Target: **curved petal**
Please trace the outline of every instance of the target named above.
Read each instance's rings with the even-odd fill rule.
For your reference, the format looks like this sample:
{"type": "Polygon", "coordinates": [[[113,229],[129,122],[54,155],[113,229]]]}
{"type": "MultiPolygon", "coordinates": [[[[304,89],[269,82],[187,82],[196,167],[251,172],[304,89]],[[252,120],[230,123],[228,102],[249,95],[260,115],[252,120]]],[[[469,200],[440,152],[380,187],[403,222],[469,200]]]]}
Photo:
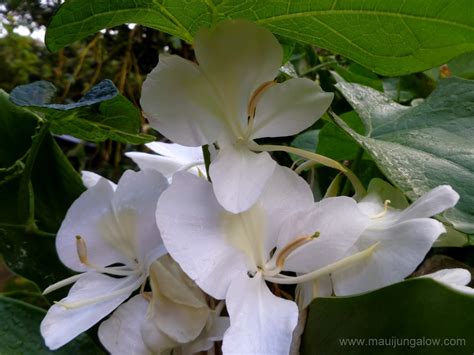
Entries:
{"type": "Polygon", "coordinates": [[[337,296],[350,295],[374,290],[401,281],[416,269],[440,234],[446,231],[444,227],[439,221],[427,218],[413,219],[395,225],[389,228],[376,230],[367,229],[358,241],[351,252],[361,251],[379,242],[372,254],[364,260],[360,261],[332,274],[334,291],[337,296]]]}
{"type": "Polygon", "coordinates": [[[117,308],[110,318],[101,323],[98,332],[99,339],[103,346],[113,355],[127,355],[131,354],[138,355],[152,355],[143,341],[140,329],[146,318],[148,303],[142,295],[136,295],[128,301],[117,308]]]}
{"type": "Polygon", "coordinates": [[[218,299],[224,299],[228,287],[233,277],[239,273],[246,273],[245,261],[244,256],[228,244],[221,229],[221,217],[224,211],[215,198],[210,184],[203,179],[187,173],[179,173],[174,176],[172,185],[162,194],[157,206],[156,220],[166,247],[172,257],[181,267],[205,292],[218,299]]]}
{"type": "Polygon", "coordinates": [[[173,158],[161,156],[156,155],[147,153],[139,152],[128,152],[124,154],[136,163],[141,170],[150,169],[155,170],[161,173],[168,179],[170,179],[174,173],[180,170],[183,167],[184,163],[173,158]]]}
{"type": "Polygon", "coordinates": [[[445,269],[429,274],[421,276],[423,278],[430,278],[442,284],[443,284],[456,291],[467,294],[474,295],[474,289],[465,285],[470,284],[471,278],[471,274],[468,270],[460,268],[456,268],[452,269],[445,269]]]}
{"type": "Polygon", "coordinates": [[[312,271],[328,265],[342,258],[356,242],[369,223],[369,219],[358,210],[356,201],[347,197],[326,198],[315,204],[309,209],[295,213],[288,217],[281,229],[278,240],[278,248],[275,254],[278,255],[278,249],[283,248],[298,238],[304,236],[311,236],[318,232],[319,236],[296,249],[288,256],[284,265],[284,270],[304,273],[312,271]]]}
{"type": "Polygon", "coordinates": [[[145,144],[145,146],[154,152],[163,156],[172,158],[188,163],[204,161],[202,147],[190,147],[177,144],[173,143],[155,142],[145,144]]]}
{"type": "Polygon", "coordinates": [[[259,272],[254,278],[250,278],[244,274],[234,280],[229,288],[226,298],[226,303],[231,322],[230,327],[224,335],[222,350],[224,354],[289,354],[292,338],[292,334],[298,320],[298,308],[294,302],[277,297],[270,292],[259,272]]]}
{"type": "Polygon", "coordinates": [[[305,78],[298,78],[289,80],[280,84],[274,85],[267,89],[262,95],[256,106],[256,112],[253,124],[251,139],[266,137],[276,137],[293,135],[311,126],[329,107],[334,95],[331,93],[323,92],[319,85],[313,81],[305,78]]]}
{"type": "Polygon", "coordinates": [[[272,175],[268,181],[262,194],[259,200],[261,206],[267,215],[267,220],[271,222],[266,224],[265,253],[267,256],[277,243],[278,234],[282,224],[287,216],[297,210],[310,208],[315,203],[311,189],[306,181],[289,168],[276,165],[272,175]]]}
{"type": "Polygon", "coordinates": [[[133,253],[134,258],[138,257],[141,264],[148,265],[166,252],[157,226],[155,217],[156,205],[161,194],[169,185],[167,180],[161,173],[149,169],[136,172],[129,170],[123,174],[118,184],[113,201],[115,214],[122,229],[115,231],[111,229],[107,236],[111,242],[117,245],[122,245],[125,250],[122,250],[123,254],[133,253]]]}
{"type": "Polygon", "coordinates": [[[150,125],[172,141],[189,146],[199,146],[214,142],[223,128],[221,121],[224,116],[221,106],[216,100],[216,92],[198,66],[191,62],[174,55],[160,55],[158,66],[149,74],[143,84],[140,102],[144,112],[149,121],[150,125]]]}
{"type": "Polygon", "coordinates": [[[448,185],[442,185],[433,189],[421,197],[406,209],[399,215],[399,221],[403,221],[416,218],[430,217],[440,213],[455,205],[459,199],[459,194],[448,185]]]}
{"type": "Polygon", "coordinates": [[[233,213],[238,213],[247,210],[255,203],[262,193],[275,168],[276,164],[267,152],[257,153],[252,152],[245,147],[226,145],[220,150],[216,159],[211,163],[209,172],[213,183],[214,192],[219,203],[227,210],[233,213]]]}
{"type": "Polygon", "coordinates": [[[56,238],[56,249],[61,262],[68,267],[76,271],[86,271],[87,267],[81,262],[78,256],[76,242],[76,236],[81,236],[87,246],[88,258],[91,263],[98,266],[105,266],[117,263],[127,263],[128,259],[104,238],[103,233],[100,227],[104,219],[108,220],[111,219],[115,228],[117,228],[112,203],[114,193],[114,189],[106,179],[100,179],[96,184],[84,192],[70,207],[61,225],[56,238]]]}
{"type": "Polygon", "coordinates": [[[282,63],[283,51],[277,40],[269,30],[248,21],[234,20],[221,22],[213,29],[202,29],[197,33],[194,43],[195,52],[198,63],[209,79],[214,85],[227,111],[228,119],[237,123],[242,127],[247,127],[247,106],[254,91],[261,85],[275,78],[282,63]]]}
{"type": "Polygon", "coordinates": [[[451,269],[444,269],[428,274],[421,276],[422,277],[426,277],[431,278],[437,281],[448,285],[459,286],[464,286],[470,283],[471,279],[471,274],[468,270],[460,268],[455,268],[451,269]]]}
{"type": "Polygon", "coordinates": [[[116,188],[116,184],[109,180],[93,172],[83,170],[81,173],[82,180],[84,185],[86,188],[90,188],[96,185],[99,180],[103,179],[109,182],[113,188],[114,189],[116,188]]]}
{"type": "Polygon", "coordinates": [[[72,287],[67,297],[51,307],[48,311],[40,326],[41,333],[47,346],[52,350],[59,348],[77,336],[91,327],[104,317],[110,313],[129,297],[133,290],[139,287],[142,280],[135,277],[130,277],[118,279],[92,272],[84,273],[80,278],[72,287]],[[115,297],[110,298],[100,301],[100,298],[121,291],[125,291],[115,297]],[[90,304],[80,305],[77,303],[85,303],[90,300],[90,304]],[[64,304],[72,308],[67,308],[61,305],[64,304]],[[96,298],[96,302],[92,301],[96,298]]]}

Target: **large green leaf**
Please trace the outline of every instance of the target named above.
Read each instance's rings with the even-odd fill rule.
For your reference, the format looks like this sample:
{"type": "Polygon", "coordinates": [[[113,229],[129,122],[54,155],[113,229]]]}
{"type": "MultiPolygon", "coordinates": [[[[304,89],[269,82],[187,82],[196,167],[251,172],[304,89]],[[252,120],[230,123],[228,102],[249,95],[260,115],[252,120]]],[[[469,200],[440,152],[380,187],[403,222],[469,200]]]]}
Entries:
{"type": "Polygon", "coordinates": [[[77,338],[55,352],[50,351],[43,345],[44,343],[39,331],[40,322],[45,317],[45,311],[41,309],[16,300],[0,296],[0,313],[2,317],[0,328],[0,354],[36,354],[34,355],[50,354],[105,354],[87,335],[82,335],[77,338]]]}
{"type": "Polygon", "coordinates": [[[302,354],[336,355],[341,354],[422,354],[431,355],[472,354],[474,350],[474,334],[472,327],[474,320],[474,297],[457,293],[430,279],[413,279],[372,292],[352,297],[317,298],[310,306],[305,332],[302,339],[302,354]],[[433,342],[441,342],[436,346],[433,342]]]}
{"type": "Polygon", "coordinates": [[[208,26],[214,21],[226,18],[247,19],[267,27],[275,33],[288,38],[316,45],[343,55],[381,74],[397,75],[420,71],[446,62],[457,55],[474,49],[474,3],[470,0],[391,0],[356,0],[348,1],[326,0],[322,1],[258,0],[241,1],[237,0],[218,1],[208,0],[177,0],[167,1],[145,0],[123,1],[68,0],[59,9],[51,22],[46,35],[47,46],[53,51],[105,28],[127,23],[136,23],[169,33],[191,42],[199,27],[208,26]]]}
{"type": "Polygon", "coordinates": [[[84,190],[80,177],[74,170],[48,131],[48,126],[43,124],[38,117],[26,109],[15,106],[4,92],[0,90],[0,162],[2,167],[17,166],[22,168],[16,171],[10,171],[10,175],[5,174],[0,184],[0,252],[11,269],[20,275],[37,283],[41,289],[69,275],[69,271],[60,263],[56,254],[54,236],[69,206],[84,190]]]}
{"type": "Polygon", "coordinates": [[[365,135],[361,135],[350,128],[341,119],[336,119],[337,123],[367,150],[387,177],[413,200],[439,185],[449,184],[462,196],[455,208],[448,211],[443,215],[459,230],[468,233],[474,233],[474,143],[472,135],[474,128],[474,81],[453,78],[441,81],[437,89],[422,103],[414,107],[408,107],[397,104],[381,93],[371,88],[355,84],[341,83],[336,85],[362,119],[366,130],[365,135]]]}
{"type": "Polygon", "coordinates": [[[140,111],[124,97],[120,95],[113,83],[109,80],[104,80],[95,86],[81,99],[77,102],[68,104],[55,104],[50,102],[55,97],[56,89],[53,84],[45,81],[39,81],[29,84],[16,87],[10,94],[10,99],[17,105],[30,108],[42,114],[49,123],[51,131],[56,134],[68,134],[84,140],[99,142],[110,139],[125,143],[140,144],[155,140],[151,135],[140,134],[141,116],[140,111]]]}

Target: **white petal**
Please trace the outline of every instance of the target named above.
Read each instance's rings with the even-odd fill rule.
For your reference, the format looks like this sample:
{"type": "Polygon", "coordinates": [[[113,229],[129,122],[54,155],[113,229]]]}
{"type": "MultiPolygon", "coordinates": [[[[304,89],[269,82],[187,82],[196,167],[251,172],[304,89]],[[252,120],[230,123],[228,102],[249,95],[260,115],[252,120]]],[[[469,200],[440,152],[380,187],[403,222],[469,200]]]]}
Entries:
{"type": "Polygon", "coordinates": [[[87,188],[91,188],[91,187],[96,185],[99,180],[103,179],[107,181],[111,184],[114,189],[116,188],[116,183],[115,185],[112,181],[108,180],[101,176],[93,172],[83,170],[81,173],[82,180],[85,187],[87,188]]]}
{"type": "Polygon", "coordinates": [[[143,341],[140,329],[146,318],[148,303],[142,295],[136,295],[128,301],[117,308],[110,318],[109,318],[100,325],[98,333],[99,338],[103,346],[113,355],[147,355],[152,353],[147,348],[143,341]]]}
{"type": "Polygon", "coordinates": [[[267,216],[266,230],[265,251],[267,255],[275,247],[277,240],[279,231],[284,220],[287,216],[297,210],[310,208],[314,203],[313,194],[307,182],[290,169],[277,164],[272,175],[267,184],[259,200],[260,205],[264,210],[267,216]]]}
{"type": "Polygon", "coordinates": [[[112,204],[112,200],[114,193],[113,187],[108,183],[106,179],[100,179],[96,184],[84,192],[70,207],[62,223],[57,235],[56,242],[56,248],[61,262],[71,269],[78,271],[84,271],[88,269],[81,262],[78,256],[76,244],[76,236],[80,236],[85,242],[87,246],[88,258],[91,263],[98,266],[105,266],[117,263],[127,263],[128,259],[123,255],[112,245],[105,239],[100,226],[103,220],[114,216],[114,212],[112,204]]]}
{"type": "Polygon", "coordinates": [[[199,146],[214,142],[223,128],[221,121],[224,116],[220,103],[216,102],[217,94],[197,65],[177,56],[160,55],[158,66],[147,76],[142,88],[141,105],[146,116],[150,120],[150,125],[172,141],[189,146],[199,146]]]}
{"type": "Polygon", "coordinates": [[[468,270],[460,268],[455,268],[453,269],[444,269],[428,274],[422,276],[420,277],[424,277],[431,278],[441,283],[454,286],[464,286],[471,282],[471,274],[468,270]]]}
{"type": "Polygon", "coordinates": [[[370,291],[401,281],[416,269],[437,238],[445,229],[441,223],[432,219],[423,218],[414,219],[397,224],[389,228],[376,230],[367,229],[353,248],[353,252],[364,250],[375,243],[381,242],[367,259],[353,264],[342,270],[332,274],[334,293],[339,296],[348,295],[370,291]]]}
{"type": "Polygon", "coordinates": [[[474,295],[474,289],[465,285],[470,284],[471,278],[471,274],[468,270],[460,268],[453,269],[445,269],[429,274],[420,276],[426,278],[431,278],[440,283],[447,286],[455,291],[470,295],[474,295]]]}
{"type": "Polygon", "coordinates": [[[399,219],[401,221],[416,218],[430,217],[440,213],[454,206],[459,199],[459,194],[448,185],[443,185],[435,188],[424,195],[417,200],[400,214],[399,219]]]}
{"type": "Polygon", "coordinates": [[[111,277],[96,273],[90,272],[84,274],[72,287],[67,297],[60,301],[61,304],[72,305],[79,302],[91,301],[98,297],[102,297],[124,289],[130,289],[130,292],[125,292],[112,298],[73,308],[66,308],[59,304],[53,305],[48,311],[41,324],[40,330],[47,346],[52,350],[59,348],[77,336],[91,327],[111,312],[130,296],[134,288],[138,288],[140,284],[141,280],[134,277],[129,277],[120,279],[111,277]]]}
{"type": "MultiPolygon", "coordinates": [[[[121,227],[119,231],[115,232],[112,230],[108,237],[112,242],[116,242],[117,245],[122,243],[125,249],[130,242],[132,245],[129,249],[136,249],[136,255],[143,264],[148,265],[166,252],[156,223],[155,214],[157,202],[162,193],[169,185],[167,179],[161,174],[153,170],[144,170],[137,172],[128,170],[122,176],[120,180],[113,199],[115,214],[121,227]]],[[[124,250],[124,254],[128,251],[124,250]]]]}
{"type": "Polygon", "coordinates": [[[256,114],[254,120],[251,139],[266,137],[276,137],[293,135],[311,126],[328,108],[333,98],[333,93],[325,93],[314,81],[304,78],[299,78],[289,80],[280,84],[274,85],[267,89],[262,95],[256,106],[256,114]]]}
{"type": "Polygon", "coordinates": [[[203,156],[203,152],[201,147],[190,147],[172,143],[156,142],[152,142],[147,144],[146,143],[146,147],[158,154],[188,163],[196,162],[204,160],[203,156]]]}
{"type": "Polygon", "coordinates": [[[298,316],[298,308],[294,302],[276,297],[269,290],[259,272],[254,278],[250,278],[244,274],[242,277],[236,278],[229,288],[226,298],[227,309],[230,316],[231,325],[224,337],[222,350],[224,354],[288,354],[292,338],[292,333],[297,324],[298,316]]]}
{"type": "Polygon", "coordinates": [[[369,219],[358,210],[355,200],[347,197],[326,198],[315,204],[309,209],[295,213],[287,218],[280,232],[278,240],[278,249],[281,249],[296,239],[303,236],[311,236],[318,232],[319,236],[315,239],[301,246],[289,255],[285,263],[284,270],[306,273],[328,265],[342,258],[355,243],[369,223],[369,219]]]}
{"type": "Polygon", "coordinates": [[[179,173],[174,176],[172,184],[163,194],[158,203],[156,215],[156,220],[166,247],[173,259],[177,261],[181,267],[205,292],[218,299],[224,299],[229,284],[234,276],[239,273],[246,273],[244,255],[228,244],[221,229],[221,217],[224,211],[215,198],[210,184],[203,179],[187,173],[179,173]]]}
{"type": "Polygon", "coordinates": [[[216,88],[216,91],[221,98],[228,113],[228,119],[232,121],[238,121],[241,127],[247,126],[247,106],[253,92],[262,84],[274,79],[282,63],[283,53],[281,46],[270,31],[253,23],[244,21],[223,21],[211,30],[201,29],[196,35],[194,45],[196,57],[199,65],[216,88]]]}
{"type": "Polygon", "coordinates": [[[184,163],[173,158],[161,156],[156,155],[147,153],[139,152],[128,152],[124,154],[134,161],[138,165],[141,170],[150,169],[155,170],[161,173],[168,179],[170,179],[174,173],[180,170],[184,165],[184,163]]]}
{"type": "Polygon", "coordinates": [[[230,145],[222,147],[216,159],[210,164],[210,175],[213,182],[214,192],[219,203],[227,210],[233,213],[238,213],[246,210],[254,204],[263,192],[264,188],[272,174],[276,165],[274,161],[267,152],[259,153],[253,153],[245,147],[234,147],[230,145]]]}

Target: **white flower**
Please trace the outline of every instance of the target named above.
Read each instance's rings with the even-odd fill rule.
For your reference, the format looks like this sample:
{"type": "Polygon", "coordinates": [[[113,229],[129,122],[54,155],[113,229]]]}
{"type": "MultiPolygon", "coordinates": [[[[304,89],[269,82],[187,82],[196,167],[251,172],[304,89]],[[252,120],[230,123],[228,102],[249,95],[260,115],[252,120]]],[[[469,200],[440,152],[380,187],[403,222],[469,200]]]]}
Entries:
{"type": "Polygon", "coordinates": [[[151,265],[150,272],[150,282],[152,291],[135,296],[116,310],[111,317],[102,323],[99,329],[99,338],[103,345],[114,355],[124,354],[156,354],[169,349],[180,348],[185,353],[194,353],[207,350],[212,347],[215,341],[222,340],[222,336],[229,325],[229,318],[218,316],[224,304],[220,304],[216,310],[211,310],[207,303],[204,293],[189,279],[172,259],[165,255],[151,265]]]}
{"type": "Polygon", "coordinates": [[[474,289],[465,285],[469,284],[471,281],[471,274],[468,270],[460,268],[454,268],[452,269],[445,269],[421,276],[421,278],[430,278],[448,287],[449,288],[458,292],[470,295],[474,295],[474,289]]]}
{"type": "Polygon", "coordinates": [[[75,282],[69,292],[68,296],[51,307],[41,324],[41,333],[49,349],[57,349],[96,323],[116,308],[146,281],[150,264],[166,252],[156,224],[154,215],[157,201],[162,192],[168,187],[168,181],[159,173],[150,169],[138,172],[126,171],[115,188],[108,180],[101,178],[72,204],[59,230],[56,241],[56,247],[60,260],[70,268],[81,273],[49,287],[45,293],[75,282]]]}
{"type": "MultiPolygon", "coordinates": [[[[217,299],[225,299],[232,326],[224,335],[223,353],[288,353],[293,330],[297,323],[298,309],[294,302],[274,296],[264,281],[286,284],[302,282],[317,276],[326,275],[335,267],[350,261],[340,259],[354,243],[368,222],[368,218],[359,212],[355,201],[345,197],[331,198],[318,203],[313,202],[312,192],[306,182],[289,169],[277,166],[264,191],[254,206],[245,212],[233,214],[222,208],[214,196],[211,185],[205,180],[186,173],[176,174],[170,187],[161,197],[157,207],[157,221],[165,244],[170,254],[190,277],[206,292],[217,299]],[[306,274],[295,278],[280,274],[285,270],[306,274]]],[[[365,252],[354,257],[362,257],[365,252]]]]}
{"type": "Polygon", "coordinates": [[[229,211],[236,213],[248,209],[260,196],[275,167],[275,163],[268,153],[255,153],[251,151],[255,139],[265,137],[276,137],[293,135],[312,125],[328,107],[333,97],[333,93],[326,93],[313,81],[302,78],[292,79],[278,84],[273,81],[282,63],[282,49],[275,37],[266,29],[249,22],[239,21],[224,21],[211,30],[201,29],[195,37],[194,48],[198,65],[177,56],[162,55],[158,65],[147,77],[142,89],[141,105],[152,126],[172,141],[187,146],[198,146],[218,142],[220,149],[218,156],[211,164],[210,173],[217,200],[229,211]]]}
{"type": "Polygon", "coordinates": [[[422,261],[434,242],[445,230],[444,226],[439,222],[429,217],[440,213],[449,208],[454,207],[460,196],[449,186],[440,186],[427,193],[404,210],[391,208],[388,203],[383,201],[378,192],[384,183],[380,180],[373,180],[369,186],[368,194],[358,205],[359,209],[371,219],[371,223],[348,253],[348,255],[365,249],[376,242],[380,243],[371,256],[345,269],[332,274],[333,285],[335,294],[339,296],[365,292],[373,290],[401,281],[415,270],[422,261]]]}
{"type": "Polygon", "coordinates": [[[131,159],[142,169],[152,169],[160,172],[171,181],[172,175],[179,171],[188,171],[196,175],[201,175],[207,178],[202,149],[201,147],[188,147],[177,144],[158,142],[154,142],[146,144],[148,148],[159,155],[137,152],[129,152],[124,154],[131,159]]]}

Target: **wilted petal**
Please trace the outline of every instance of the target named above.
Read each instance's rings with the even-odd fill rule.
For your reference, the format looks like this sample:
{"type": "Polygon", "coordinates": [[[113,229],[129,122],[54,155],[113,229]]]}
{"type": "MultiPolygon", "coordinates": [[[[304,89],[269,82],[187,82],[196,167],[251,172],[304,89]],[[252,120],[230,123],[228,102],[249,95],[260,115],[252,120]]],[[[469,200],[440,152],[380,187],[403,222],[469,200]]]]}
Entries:
{"type": "Polygon", "coordinates": [[[367,229],[351,251],[356,252],[361,251],[379,242],[370,256],[363,260],[353,264],[344,269],[332,274],[334,291],[336,295],[341,296],[355,294],[374,290],[401,281],[415,270],[422,261],[434,242],[445,229],[441,223],[432,219],[423,218],[419,219],[413,219],[395,225],[389,228],[375,230],[367,229]]]}
{"type": "Polygon", "coordinates": [[[151,303],[151,309],[150,316],[158,328],[173,340],[180,343],[187,343],[197,338],[205,326],[210,315],[210,310],[206,302],[205,296],[179,268],[168,256],[164,256],[151,265],[150,276],[150,280],[153,296],[151,303]]]}
{"type": "Polygon", "coordinates": [[[269,30],[250,22],[237,20],[221,22],[211,30],[201,29],[196,35],[194,45],[196,57],[200,66],[214,86],[226,110],[228,120],[237,123],[242,127],[247,126],[247,106],[253,92],[262,84],[274,79],[282,63],[283,51],[277,40],[269,30]]]}
{"type": "Polygon", "coordinates": [[[328,108],[333,98],[333,93],[325,93],[314,81],[304,78],[291,79],[280,84],[273,85],[263,93],[256,107],[256,113],[253,124],[251,139],[266,137],[276,137],[293,135],[311,126],[328,108]]]}
{"type": "Polygon", "coordinates": [[[247,210],[255,203],[262,193],[275,168],[276,164],[267,152],[259,153],[253,153],[245,147],[226,145],[219,151],[217,158],[210,164],[210,175],[213,182],[214,192],[219,203],[227,210],[233,213],[238,213],[247,210]]]}
{"type": "Polygon", "coordinates": [[[223,128],[222,123],[224,115],[219,102],[217,102],[218,95],[198,66],[191,62],[174,55],[160,55],[158,66],[147,76],[142,88],[141,105],[152,127],[174,142],[189,146],[199,146],[214,142],[223,128]]]}
{"type": "Polygon", "coordinates": [[[91,327],[104,317],[110,313],[129,297],[133,290],[139,287],[142,280],[132,277],[118,279],[96,273],[90,272],[84,274],[72,287],[67,297],[61,300],[59,304],[53,305],[48,311],[40,326],[41,333],[47,346],[53,350],[59,348],[77,336],[91,327]],[[114,297],[106,297],[114,294],[118,294],[114,297]],[[120,293],[121,290],[130,291],[120,293]],[[65,308],[63,304],[67,306],[72,308],[65,308]]]}
{"type": "Polygon", "coordinates": [[[161,197],[157,205],[156,220],[166,247],[172,257],[181,267],[205,292],[218,299],[224,299],[229,284],[234,276],[239,273],[246,273],[244,254],[238,252],[228,244],[221,228],[221,216],[225,212],[214,197],[211,184],[205,180],[188,173],[178,173],[173,177],[173,182],[161,197]]]}
{"type": "Polygon", "coordinates": [[[142,325],[146,318],[148,303],[142,295],[136,295],[128,301],[120,306],[109,318],[100,325],[98,333],[99,338],[103,346],[113,355],[151,355],[151,353],[144,343],[140,330],[142,325]]]}
{"type": "Polygon", "coordinates": [[[229,288],[226,299],[227,308],[231,321],[231,326],[225,334],[222,349],[225,354],[288,354],[292,338],[292,333],[297,324],[298,316],[298,308],[294,302],[277,297],[270,292],[260,274],[257,274],[254,278],[250,278],[244,274],[235,279],[229,288]]]}

